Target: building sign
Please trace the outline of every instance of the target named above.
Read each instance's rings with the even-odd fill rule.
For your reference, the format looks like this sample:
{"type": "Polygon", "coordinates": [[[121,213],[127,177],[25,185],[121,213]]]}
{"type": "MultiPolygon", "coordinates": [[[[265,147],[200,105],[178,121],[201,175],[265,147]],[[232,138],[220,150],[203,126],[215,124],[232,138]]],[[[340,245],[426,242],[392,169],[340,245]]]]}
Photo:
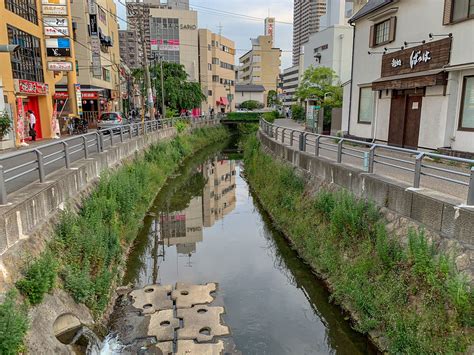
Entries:
{"type": "Polygon", "coordinates": [[[85,99],[98,99],[98,93],[96,92],[82,92],[82,98],[85,99]]]}
{"type": "Polygon", "coordinates": [[[72,62],[60,61],[56,61],[58,62],[47,62],[47,69],[50,71],[60,72],[65,71],[72,71],[73,69],[73,67],[72,62]]]}
{"type": "Polygon", "coordinates": [[[50,39],[46,39],[45,43],[46,41],[47,56],[56,57],[69,57],[70,55],[70,42],[69,38],[52,38],[50,39]]]}
{"type": "Polygon", "coordinates": [[[197,29],[197,25],[185,24],[181,24],[180,27],[181,30],[195,30],[197,29]]]}
{"type": "Polygon", "coordinates": [[[68,92],[64,91],[56,91],[53,97],[54,99],[59,100],[65,100],[69,98],[68,92]]]}
{"type": "Polygon", "coordinates": [[[93,14],[90,14],[89,16],[90,22],[89,20],[90,26],[90,35],[93,36],[98,36],[98,32],[97,15],[93,14]]]}
{"type": "Polygon", "coordinates": [[[65,6],[67,5],[66,0],[42,0],[42,4],[45,5],[58,5],[65,6]]]}
{"type": "Polygon", "coordinates": [[[43,21],[45,26],[58,27],[66,27],[68,26],[67,19],[66,17],[44,17],[43,21]]]}
{"type": "Polygon", "coordinates": [[[89,0],[88,3],[88,10],[90,15],[96,14],[97,13],[97,9],[95,0],[89,0]]]}
{"type": "Polygon", "coordinates": [[[44,83],[20,79],[15,79],[14,82],[15,91],[18,93],[30,94],[39,95],[46,95],[48,92],[48,85],[44,83]]]}
{"type": "Polygon", "coordinates": [[[154,45],[161,51],[179,51],[179,46],[180,44],[179,39],[171,39],[167,40],[155,40],[158,44],[159,45],[154,45]]]}
{"type": "Polygon", "coordinates": [[[153,51],[157,51],[158,49],[158,40],[156,39],[151,39],[150,42],[151,50],[153,51]]]}
{"type": "Polygon", "coordinates": [[[67,26],[66,27],[62,27],[54,26],[56,27],[48,26],[44,26],[44,33],[46,36],[55,37],[61,37],[68,36],[69,34],[69,30],[67,26]]]}
{"type": "Polygon", "coordinates": [[[54,5],[44,5],[42,6],[43,14],[46,15],[67,15],[67,8],[66,6],[54,5]]]}
{"type": "Polygon", "coordinates": [[[452,39],[450,38],[446,38],[441,40],[429,42],[418,46],[401,50],[383,55],[382,62],[382,71],[381,76],[386,77],[436,69],[440,69],[449,64],[452,39]]]}
{"type": "Polygon", "coordinates": [[[77,109],[78,115],[82,116],[83,111],[82,110],[82,106],[81,89],[80,84],[74,84],[76,93],[76,97],[77,109]]]}

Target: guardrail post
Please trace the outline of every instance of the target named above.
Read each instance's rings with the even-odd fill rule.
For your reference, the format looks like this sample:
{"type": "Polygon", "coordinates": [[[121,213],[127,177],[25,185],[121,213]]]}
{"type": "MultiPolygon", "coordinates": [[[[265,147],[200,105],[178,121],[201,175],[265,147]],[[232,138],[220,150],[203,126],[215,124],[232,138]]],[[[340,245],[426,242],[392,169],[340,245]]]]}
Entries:
{"type": "Polygon", "coordinates": [[[98,132],[96,132],[97,146],[97,150],[99,154],[102,150],[102,134],[98,132]]]}
{"type": "Polygon", "coordinates": [[[419,188],[420,184],[421,176],[422,165],[422,161],[424,156],[424,153],[421,153],[416,156],[415,166],[414,179],[414,188],[419,188]]]}
{"type": "Polygon", "coordinates": [[[113,145],[113,129],[109,129],[110,139],[110,143],[112,147],[113,145]]]}
{"type": "Polygon", "coordinates": [[[468,191],[467,204],[469,206],[474,206],[474,166],[472,167],[471,168],[470,179],[468,191]]]}
{"type": "Polygon", "coordinates": [[[2,165],[0,165],[0,204],[2,205],[6,205],[7,203],[7,195],[5,181],[4,174],[4,170],[2,165]]]}
{"type": "Polygon", "coordinates": [[[120,126],[120,139],[122,143],[124,141],[123,132],[123,126],[120,126]]]}
{"type": "Polygon", "coordinates": [[[317,135],[315,141],[315,156],[319,157],[320,147],[320,143],[321,135],[317,135]]]}
{"type": "Polygon", "coordinates": [[[129,139],[132,139],[133,134],[132,129],[132,128],[134,125],[133,123],[129,125],[128,128],[129,132],[128,130],[129,135],[129,139]]]}
{"type": "Polygon", "coordinates": [[[282,129],[282,137],[281,142],[284,143],[285,137],[285,135],[286,129],[282,129]]]}
{"type": "Polygon", "coordinates": [[[344,138],[340,139],[338,143],[337,154],[337,163],[341,163],[342,162],[343,146],[344,138]]]}
{"type": "Polygon", "coordinates": [[[290,135],[290,147],[294,146],[293,145],[294,131],[295,130],[291,130],[290,135]]]}
{"type": "Polygon", "coordinates": [[[305,140],[304,134],[305,133],[301,132],[299,138],[299,149],[300,151],[304,151],[304,142],[305,144],[304,140],[305,140]]]}
{"type": "Polygon", "coordinates": [[[367,171],[368,173],[372,173],[374,172],[375,156],[376,145],[372,145],[369,151],[368,162],[368,166],[367,171]]]}
{"type": "Polygon", "coordinates": [[[84,147],[84,155],[85,159],[88,159],[88,149],[87,138],[84,134],[84,136],[82,136],[84,147]]]}
{"type": "Polygon", "coordinates": [[[69,147],[67,143],[68,142],[62,142],[64,146],[65,162],[66,168],[69,169],[70,167],[70,160],[69,151],[69,147]]]}
{"type": "Polygon", "coordinates": [[[43,183],[45,182],[45,177],[44,166],[43,155],[37,148],[35,151],[37,159],[38,164],[38,168],[39,178],[40,182],[43,183]]]}

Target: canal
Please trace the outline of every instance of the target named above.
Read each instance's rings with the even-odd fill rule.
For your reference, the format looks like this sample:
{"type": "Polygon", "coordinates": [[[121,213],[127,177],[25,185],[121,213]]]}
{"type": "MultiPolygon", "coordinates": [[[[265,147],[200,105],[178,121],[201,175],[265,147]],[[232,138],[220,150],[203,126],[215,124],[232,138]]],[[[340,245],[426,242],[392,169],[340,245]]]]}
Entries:
{"type": "MultiPolygon", "coordinates": [[[[369,353],[373,351],[366,338],[352,330],[349,323],[338,307],[328,302],[329,295],[322,283],[315,277],[308,266],[298,258],[281,234],[272,228],[271,222],[259,206],[244,178],[244,167],[241,161],[228,159],[226,153],[204,152],[184,165],[160,192],[146,217],[128,260],[123,285],[131,285],[135,288],[153,284],[174,284],[178,281],[196,284],[218,283],[217,302],[225,308],[224,321],[230,328],[233,344],[243,354],[355,354],[369,353]]],[[[112,321],[112,328],[121,327],[112,321]]]]}

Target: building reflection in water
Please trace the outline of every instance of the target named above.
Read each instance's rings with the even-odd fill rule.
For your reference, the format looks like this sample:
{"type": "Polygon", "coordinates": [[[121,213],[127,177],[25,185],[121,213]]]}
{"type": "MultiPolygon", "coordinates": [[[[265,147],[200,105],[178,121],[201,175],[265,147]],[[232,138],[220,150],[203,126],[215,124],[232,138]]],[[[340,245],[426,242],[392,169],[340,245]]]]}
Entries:
{"type": "Polygon", "coordinates": [[[162,246],[159,251],[157,250],[154,256],[158,258],[165,258],[165,247],[176,246],[177,254],[189,257],[189,261],[188,266],[191,266],[191,256],[196,250],[196,245],[203,240],[203,227],[211,227],[219,220],[223,218],[235,208],[236,200],[235,188],[236,190],[236,167],[234,161],[226,160],[221,160],[216,157],[199,166],[198,170],[206,182],[200,196],[193,197],[186,208],[180,211],[160,211],[158,216],[152,224],[150,232],[158,241],[162,246]]]}

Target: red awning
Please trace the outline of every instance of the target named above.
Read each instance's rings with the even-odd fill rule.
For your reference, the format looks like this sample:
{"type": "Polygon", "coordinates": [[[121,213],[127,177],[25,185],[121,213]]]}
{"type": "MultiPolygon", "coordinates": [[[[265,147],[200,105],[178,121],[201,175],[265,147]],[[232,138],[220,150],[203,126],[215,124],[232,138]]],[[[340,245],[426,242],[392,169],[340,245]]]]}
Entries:
{"type": "Polygon", "coordinates": [[[224,106],[229,104],[228,99],[225,97],[220,97],[219,101],[217,101],[217,104],[220,105],[224,105],[224,106]]]}

